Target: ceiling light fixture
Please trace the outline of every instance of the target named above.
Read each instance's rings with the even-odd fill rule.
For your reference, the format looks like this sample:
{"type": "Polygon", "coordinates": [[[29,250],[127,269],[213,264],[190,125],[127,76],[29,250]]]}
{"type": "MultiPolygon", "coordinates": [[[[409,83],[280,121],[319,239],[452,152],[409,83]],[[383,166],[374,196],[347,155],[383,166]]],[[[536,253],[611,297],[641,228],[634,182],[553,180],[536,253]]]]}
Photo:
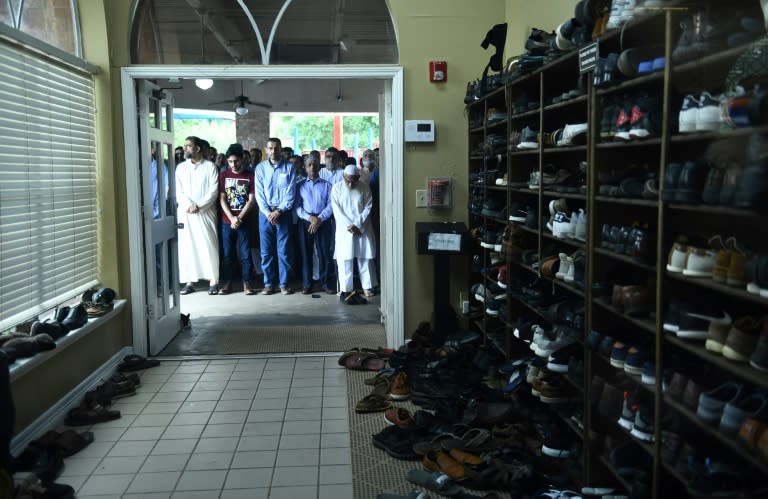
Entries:
{"type": "MultiPolygon", "coordinates": [[[[201,64],[207,64],[206,57],[205,34],[205,23],[206,13],[204,10],[200,18],[201,20],[200,33],[201,31],[201,64]]],[[[213,85],[213,79],[208,78],[195,79],[195,85],[202,90],[206,90],[210,89],[213,85]]]]}
{"type": "Polygon", "coordinates": [[[211,88],[213,85],[213,79],[204,78],[202,79],[196,79],[195,81],[195,85],[199,88],[203,90],[207,90],[211,88]]]}
{"type": "Polygon", "coordinates": [[[237,114],[241,116],[248,114],[249,110],[247,107],[243,106],[238,106],[235,110],[236,114],[237,114]]]}

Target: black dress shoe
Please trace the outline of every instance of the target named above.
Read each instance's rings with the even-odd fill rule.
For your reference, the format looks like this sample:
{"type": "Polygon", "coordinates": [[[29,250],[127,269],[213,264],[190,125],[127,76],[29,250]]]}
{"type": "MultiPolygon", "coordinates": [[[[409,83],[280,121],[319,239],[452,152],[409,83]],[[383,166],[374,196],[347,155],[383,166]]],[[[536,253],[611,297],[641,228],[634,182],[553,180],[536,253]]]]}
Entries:
{"type": "Polygon", "coordinates": [[[85,325],[88,321],[88,315],[85,307],[82,303],[71,309],[68,315],[61,323],[68,331],[71,331],[79,328],[85,325]]]}
{"type": "Polygon", "coordinates": [[[55,340],[60,338],[68,334],[69,330],[58,321],[47,321],[45,322],[37,322],[33,324],[30,331],[30,335],[34,336],[42,334],[46,334],[55,340]]]}
{"type": "Polygon", "coordinates": [[[312,293],[312,289],[310,288],[303,288],[302,290],[302,294],[307,295],[312,293]]]}

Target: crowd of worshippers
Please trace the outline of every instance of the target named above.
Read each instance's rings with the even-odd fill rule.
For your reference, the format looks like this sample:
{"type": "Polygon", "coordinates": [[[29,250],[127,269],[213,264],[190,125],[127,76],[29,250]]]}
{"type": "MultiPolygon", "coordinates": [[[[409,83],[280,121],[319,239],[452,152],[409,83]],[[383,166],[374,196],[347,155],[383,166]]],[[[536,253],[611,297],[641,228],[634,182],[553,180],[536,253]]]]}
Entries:
{"type": "Polygon", "coordinates": [[[279,138],[268,138],[263,152],[256,148],[247,151],[239,144],[233,144],[221,154],[197,136],[185,138],[184,147],[176,149],[176,195],[178,219],[179,278],[182,285],[181,294],[193,293],[199,280],[209,281],[208,293],[226,295],[235,291],[234,284],[241,280],[243,293],[250,295],[258,293],[253,284],[259,276],[263,281],[262,295],[294,293],[288,282],[292,276],[301,280],[303,295],[322,290],[330,295],[340,293],[343,300],[354,292],[354,269],[357,261],[357,274],[364,296],[373,296],[378,285],[377,254],[379,226],[378,191],[379,184],[378,151],[364,150],[359,166],[345,151],[330,147],[323,154],[314,150],[302,156],[282,146],[279,138]]]}

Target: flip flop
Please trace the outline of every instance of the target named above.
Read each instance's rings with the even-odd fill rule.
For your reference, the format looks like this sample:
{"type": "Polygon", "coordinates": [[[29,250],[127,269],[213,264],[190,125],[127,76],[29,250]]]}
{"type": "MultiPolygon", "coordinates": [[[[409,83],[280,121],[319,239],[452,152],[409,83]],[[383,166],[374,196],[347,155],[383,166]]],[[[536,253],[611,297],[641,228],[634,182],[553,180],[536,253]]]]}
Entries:
{"type": "Polygon", "coordinates": [[[189,285],[185,285],[179,292],[182,296],[183,295],[189,294],[195,292],[195,288],[194,287],[189,285]]]}
{"type": "Polygon", "coordinates": [[[418,469],[409,471],[407,477],[408,481],[445,496],[454,496],[460,494],[463,489],[457,485],[446,475],[440,472],[430,472],[423,470],[418,469]]]}
{"type": "Polygon", "coordinates": [[[161,361],[154,359],[148,359],[136,354],[132,354],[124,357],[123,361],[117,368],[118,371],[124,372],[135,371],[158,366],[161,361]]]}

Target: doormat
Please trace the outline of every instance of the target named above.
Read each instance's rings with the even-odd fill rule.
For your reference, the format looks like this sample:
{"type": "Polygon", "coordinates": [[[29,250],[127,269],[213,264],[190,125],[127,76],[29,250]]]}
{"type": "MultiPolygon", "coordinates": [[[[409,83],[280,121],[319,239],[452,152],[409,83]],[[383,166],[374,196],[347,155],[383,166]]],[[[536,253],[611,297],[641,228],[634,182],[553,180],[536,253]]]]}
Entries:
{"type": "Polygon", "coordinates": [[[355,347],[371,347],[386,346],[386,337],[384,326],[380,324],[328,324],[313,326],[276,326],[240,328],[222,334],[222,354],[284,353],[325,352],[342,352],[355,347]]]}

